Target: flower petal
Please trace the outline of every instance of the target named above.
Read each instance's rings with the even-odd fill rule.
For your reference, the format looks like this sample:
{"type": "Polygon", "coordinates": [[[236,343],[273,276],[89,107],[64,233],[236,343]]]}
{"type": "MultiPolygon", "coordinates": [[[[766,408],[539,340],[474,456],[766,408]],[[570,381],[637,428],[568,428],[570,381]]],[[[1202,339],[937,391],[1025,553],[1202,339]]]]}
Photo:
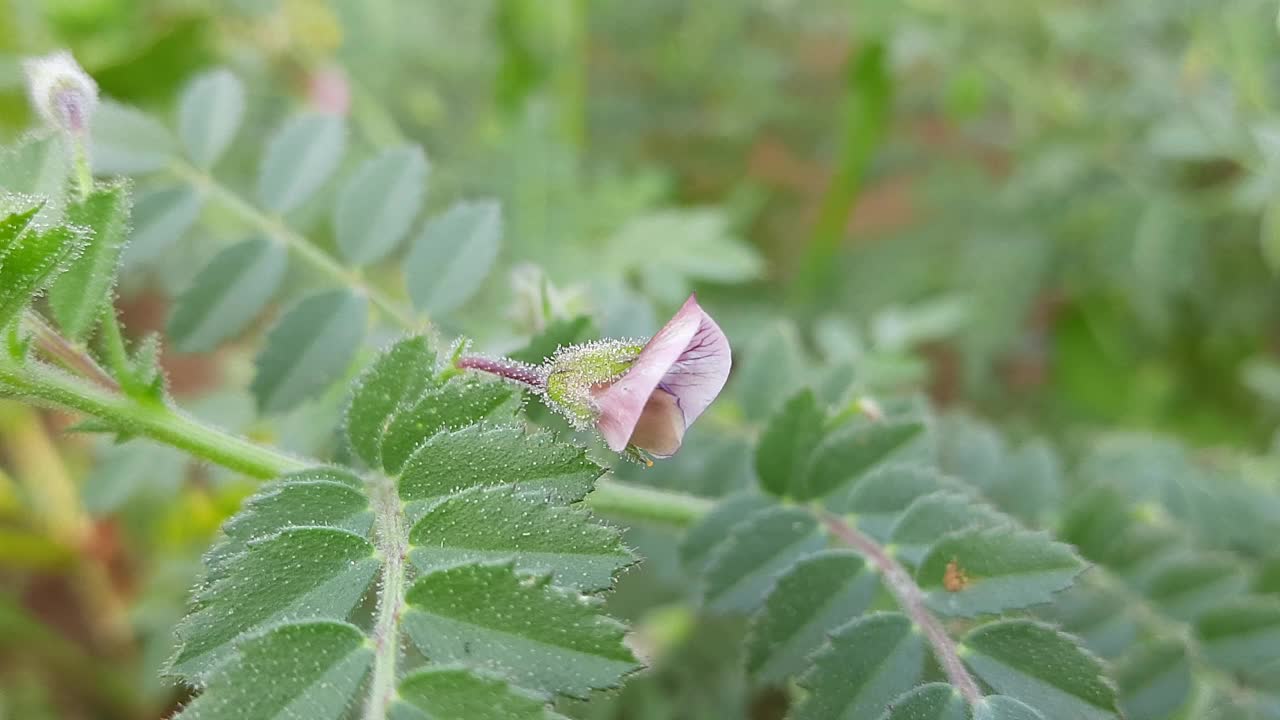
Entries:
{"type": "Polygon", "coordinates": [[[650,397],[663,379],[680,358],[698,332],[705,315],[692,295],[671,320],[650,339],[627,372],[618,380],[595,396],[600,413],[597,422],[597,427],[610,449],[620,453],[625,449],[650,397]]]}
{"type": "Polygon", "coordinates": [[[730,346],[726,337],[716,322],[699,307],[700,325],[687,347],[663,378],[658,387],[674,395],[684,415],[686,427],[694,422],[714,400],[723,388],[728,378],[732,363],[730,346]]]}
{"type": "Polygon", "coordinates": [[[685,417],[679,406],[676,397],[658,388],[650,397],[629,439],[630,444],[658,458],[670,457],[680,448],[687,425],[685,417]]]}

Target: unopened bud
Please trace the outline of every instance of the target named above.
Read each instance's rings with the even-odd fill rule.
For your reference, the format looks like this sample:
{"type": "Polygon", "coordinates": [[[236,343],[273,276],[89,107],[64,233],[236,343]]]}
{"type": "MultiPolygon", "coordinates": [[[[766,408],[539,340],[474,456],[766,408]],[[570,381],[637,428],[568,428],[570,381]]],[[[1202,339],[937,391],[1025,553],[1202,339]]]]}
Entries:
{"type": "Polygon", "coordinates": [[[59,51],[48,55],[25,60],[23,66],[26,74],[29,94],[33,106],[49,125],[76,136],[83,136],[88,129],[91,116],[98,102],[98,89],[96,83],[76,62],[68,51],[59,51]]]}

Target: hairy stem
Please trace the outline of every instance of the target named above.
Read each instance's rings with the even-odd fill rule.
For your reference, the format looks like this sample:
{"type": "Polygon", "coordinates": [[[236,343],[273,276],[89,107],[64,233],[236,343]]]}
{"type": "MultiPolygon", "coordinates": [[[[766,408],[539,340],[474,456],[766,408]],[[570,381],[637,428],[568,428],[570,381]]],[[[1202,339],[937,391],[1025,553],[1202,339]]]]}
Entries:
{"type": "Polygon", "coordinates": [[[78,411],[109,422],[125,431],[148,437],[183,450],[195,456],[251,476],[265,479],[305,468],[314,464],[270,448],[261,446],[206,424],[167,404],[141,402],[98,387],[54,368],[33,362],[23,367],[0,365],[0,388],[44,404],[78,411]]]}
{"type": "Polygon", "coordinates": [[[408,532],[402,505],[394,480],[382,474],[373,474],[366,483],[374,512],[377,548],[384,561],[375,622],[372,634],[375,652],[373,673],[369,698],[363,717],[367,720],[384,720],[396,693],[397,668],[400,652],[399,627],[405,604],[406,561],[408,550],[408,532]]]}
{"type": "Polygon", "coordinates": [[[29,310],[23,315],[23,320],[32,332],[38,349],[51,359],[72,371],[112,391],[117,391],[121,388],[114,378],[107,372],[90,356],[64,338],[55,330],[36,312],[29,310]]]}
{"type": "Polygon", "coordinates": [[[283,222],[258,208],[208,174],[181,160],[175,158],[170,166],[171,172],[216,200],[247,223],[288,248],[320,272],[368,297],[372,304],[391,320],[410,332],[419,331],[425,323],[415,318],[413,314],[383,292],[372,286],[283,222]]]}
{"type": "Polygon", "coordinates": [[[816,514],[834,536],[862,554],[878,568],[886,585],[897,600],[901,608],[924,634],[949,681],[971,705],[981,700],[983,693],[960,659],[956,644],[925,604],[923,593],[909,573],[877,542],[859,531],[839,516],[820,510],[816,514]]]}

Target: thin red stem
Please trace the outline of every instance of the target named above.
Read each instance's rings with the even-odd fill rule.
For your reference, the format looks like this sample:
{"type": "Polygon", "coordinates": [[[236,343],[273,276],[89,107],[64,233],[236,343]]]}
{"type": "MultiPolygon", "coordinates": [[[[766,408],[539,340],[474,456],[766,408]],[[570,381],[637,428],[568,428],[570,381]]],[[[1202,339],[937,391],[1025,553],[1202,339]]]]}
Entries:
{"type": "Polygon", "coordinates": [[[545,388],[546,382],[545,378],[534,366],[510,360],[488,358],[481,356],[462,356],[456,360],[456,367],[485,372],[541,390],[545,388]]]}

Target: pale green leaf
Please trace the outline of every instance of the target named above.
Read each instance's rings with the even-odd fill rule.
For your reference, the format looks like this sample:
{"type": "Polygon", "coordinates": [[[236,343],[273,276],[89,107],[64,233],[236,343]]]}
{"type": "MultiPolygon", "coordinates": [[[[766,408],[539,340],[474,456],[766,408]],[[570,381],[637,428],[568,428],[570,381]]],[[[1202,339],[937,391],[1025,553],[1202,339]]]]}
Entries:
{"type": "Polygon", "coordinates": [[[1008,524],[1009,519],[989,506],[978,502],[966,495],[949,491],[942,491],[917,498],[901,516],[891,532],[890,536],[895,554],[910,564],[915,565],[921,561],[935,541],[948,533],[973,527],[984,528],[1008,524]]]}
{"type": "Polygon", "coordinates": [[[228,70],[216,69],[202,74],[191,80],[183,90],[178,110],[178,132],[189,158],[199,168],[208,169],[215,165],[236,135],[242,121],[246,104],[244,87],[238,78],[228,70]]]}
{"type": "Polygon", "coordinates": [[[760,511],[734,525],[729,535],[715,549],[705,571],[704,601],[710,608],[723,612],[751,612],[761,604],[776,578],[791,567],[796,561],[821,549],[826,545],[826,538],[812,514],[798,508],[776,507],[760,511]]]}
{"type": "Polygon", "coordinates": [[[364,336],[367,320],[367,300],[344,290],[332,290],[306,297],[289,309],[267,336],[265,345],[256,360],[257,371],[251,388],[262,412],[274,413],[287,410],[316,395],[343,376],[352,362],[364,336]]]}
{"type": "Polygon", "coordinates": [[[754,492],[742,492],[724,498],[686,532],[679,549],[681,561],[687,571],[696,575],[702,575],[715,550],[728,535],[736,524],[757,512],[771,506],[773,502],[767,497],[754,492]]]}
{"type": "Polygon", "coordinates": [[[877,574],[867,570],[861,557],[850,550],[834,549],[820,552],[799,561],[778,579],[763,605],[754,617],[746,642],[748,672],[760,683],[784,684],[787,679],[800,673],[808,664],[808,657],[824,643],[830,630],[858,617],[871,605],[879,585],[877,574]]]}
{"type": "Polygon", "coordinates": [[[1158,720],[1169,717],[1187,702],[1192,690],[1192,677],[1185,644],[1181,639],[1167,638],[1152,641],[1139,646],[1114,667],[1113,675],[1120,689],[1121,697],[1120,703],[1126,720],[1158,720]]]}
{"type": "Polygon", "coordinates": [[[807,500],[811,497],[804,483],[813,454],[825,435],[826,411],[819,404],[812,390],[806,389],[793,396],[772,416],[759,441],[755,458],[756,471],[763,489],[776,496],[807,500]]]}
{"type": "MultiPolygon", "coordinates": [[[[973,720],[1048,720],[1039,711],[1014,698],[1001,695],[990,695],[981,699],[973,708],[973,720]]],[[[1135,717],[1128,720],[1137,720],[1135,717]]]]}
{"type": "Polygon", "coordinates": [[[186,234],[197,220],[203,204],[203,197],[192,188],[184,186],[163,187],[146,193],[138,198],[133,210],[133,230],[124,253],[124,262],[126,266],[144,265],[152,261],[186,234]]]}
{"type": "Polygon", "coordinates": [[[362,372],[353,389],[344,417],[344,423],[348,441],[357,456],[368,466],[374,468],[382,468],[382,442],[388,427],[395,419],[398,413],[412,405],[427,388],[440,384],[436,374],[437,355],[434,343],[426,336],[417,336],[398,342],[383,352],[362,372]]]}
{"type": "Polygon", "coordinates": [[[584,509],[552,506],[541,497],[524,493],[517,487],[478,488],[449,497],[431,506],[415,524],[410,534],[410,559],[423,572],[466,563],[514,561],[518,572],[541,575],[550,574],[556,584],[585,591],[598,590],[612,586],[614,573],[635,560],[622,544],[618,530],[596,523],[584,509]]]}
{"type": "Polygon", "coordinates": [[[357,266],[381,260],[398,246],[422,207],[429,167],[422,150],[415,146],[391,148],[364,163],[343,185],[334,208],[334,224],[338,248],[346,259],[357,266]]]}
{"type": "Polygon", "coordinates": [[[566,720],[561,716],[547,708],[546,698],[513,686],[499,678],[483,675],[460,668],[442,667],[429,667],[415,672],[401,681],[397,695],[397,701],[388,714],[389,720],[566,720]]]}
{"type": "Polygon", "coordinates": [[[1195,625],[1195,634],[1206,656],[1214,665],[1228,670],[1249,683],[1271,688],[1280,687],[1280,657],[1276,651],[1280,638],[1280,600],[1270,597],[1219,598],[1218,607],[1201,615],[1195,625]]]}
{"type": "Polygon", "coordinates": [[[1048,718],[1068,717],[1083,720],[1109,720],[1117,717],[1115,688],[1107,677],[1101,662],[1077,644],[1074,639],[1050,626],[1028,620],[1003,620],[978,627],[965,636],[960,647],[961,656],[967,666],[998,693],[1011,696],[1037,709],[1048,718]]]}
{"type": "Polygon", "coordinates": [[[193,610],[175,630],[181,644],[171,663],[171,672],[188,679],[202,677],[231,651],[234,643],[242,634],[285,620],[318,618],[344,620],[361,600],[381,564],[370,541],[357,533],[335,528],[304,526],[282,529],[276,534],[249,541],[242,552],[226,559],[220,573],[193,598],[193,610]]]}
{"type": "Polygon", "coordinates": [[[1220,606],[1223,597],[1239,597],[1248,588],[1248,579],[1237,562],[1228,556],[1213,555],[1200,553],[1180,554],[1165,559],[1153,568],[1151,576],[1142,583],[1146,596],[1170,616],[1181,620],[1192,621],[1200,615],[1220,606]]]}
{"type": "Polygon", "coordinates": [[[880,720],[969,720],[971,716],[970,708],[958,691],[950,685],[943,683],[930,683],[918,687],[893,700],[887,710],[879,716],[880,720]]]}
{"type": "Polygon", "coordinates": [[[92,232],[82,252],[68,264],[66,271],[49,288],[49,305],[65,336],[76,341],[83,341],[89,336],[112,300],[121,251],[126,241],[131,203],[129,188],[126,183],[118,181],[111,184],[96,186],[88,197],[71,203],[67,209],[67,222],[92,232]]]}
{"type": "Polygon", "coordinates": [[[246,639],[237,647],[237,660],[215,668],[209,675],[206,690],[176,717],[182,720],[338,720],[345,717],[372,666],[373,652],[361,631],[353,625],[330,621],[308,621],[281,625],[246,639]]]}
{"type": "Polygon", "coordinates": [[[443,214],[430,220],[413,243],[405,263],[410,296],[416,308],[433,314],[446,314],[459,308],[477,292],[497,259],[502,237],[502,215],[496,201],[457,203],[443,214]]]}
{"type": "Polygon", "coordinates": [[[176,152],[176,143],[168,129],[153,117],[133,108],[106,99],[99,105],[92,116],[92,160],[95,173],[107,175],[117,174],[128,175],[152,172],[165,168],[171,161],[176,152]]]}
{"type": "Polygon", "coordinates": [[[510,565],[469,565],[431,572],[417,580],[407,594],[409,609],[402,620],[411,638],[432,663],[456,663],[482,670],[499,672],[523,687],[585,698],[591,690],[618,686],[624,676],[640,667],[623,641],[624,627],[599,613],[599,602],[549,585],[545,579],[517,576],[510,565]]]}
{"type": "Polygon", "coordinates": [[[550,433],[527,433],[519,427],[473,425],[460,430],[440,432],[421,444],[404,465],[399,484],[401,499],[410,503],[451,495],[472,488],[517,485],[521,491],[538,495],[554,502],[567,503],[581,499],[604,470],[588,458],[582,448],[556,441],[550,433]]]}
{"type": "Polygon", "coordinates": [[[727,215],[719,209],[697,208],[680,208],[653,211],[630,220],[607,242],[614,255],[610,262],[625,270],[638,271],[654,277],[665,275],[721,283],[736,283],[758,278],[765,265],[754,249],[731,234],[727,215]]]}
{"type": "Polygon", "coordinates": [[[37,214],[36,221],[43,224],[56,222],[62,219],[69,188],[68,180],[71,167],[68,144],[61,135],[42,135],[32,134],[21,139],[13,146],[0,148],[0,187],[10,193],[27,195],[44,200],[44,205],[37,214]]]}
{"type": "Polygon", "coordinates": [[[859,529],[876,538],[887,539],[899,517],[918,498],[942,490],[961,492],[963,486],[932,467],[918,464],[892,463],[873,468],[843,496],[834,496],[826,505],[832,512],[856,515],[859,529]]]}
{"type": "Polygon", "coordinates": [[[1070,546],[1053,540],[1050,534],[1004,526],[991,528],[972,528],[949,534],[934,544],[920,563],[916,573],[917,584],[927,593],[927,603],[935,611],[950,615],[969,616],[1023,608],[1052,601],[1054,593],[1068,587],[1086,566],[1070,546]],[[960,589],[946,587],[947,570],[953,563],[955,572],[963,574],[960,589]]]}
{"type": "Polygon", "coordinates": [[[915,686],[924,673],[925,651],[923,639],[905,616],[895,613],[877,613],[862,617],[836,631],[826,646],[813,656],[813,667],[798,681],[809,693],[794,711],[793,720],[861,720],[879,717],[898,696],[915,686]]]}
{"type": "Polygon", "coordinates": [[[268,210],[280,214],[294,210],[320,189],[337,168],[345,149],[346,131],[342,118],[331,115],[304,113],[292,117],[277,130],[268,143],[258,177],[258,198],[268,210]]]}
{"type": "Polygon", "coordinates": [[[208,352],[243,331],[258,315],[274,295],[282,280],[287,266],[287,255],[283,246],[265,237],[255,236],[222,250],[196,277],[193,285],[179,297],[167,327],[171,339],[179,350],[186,352],[208,352]]]}

